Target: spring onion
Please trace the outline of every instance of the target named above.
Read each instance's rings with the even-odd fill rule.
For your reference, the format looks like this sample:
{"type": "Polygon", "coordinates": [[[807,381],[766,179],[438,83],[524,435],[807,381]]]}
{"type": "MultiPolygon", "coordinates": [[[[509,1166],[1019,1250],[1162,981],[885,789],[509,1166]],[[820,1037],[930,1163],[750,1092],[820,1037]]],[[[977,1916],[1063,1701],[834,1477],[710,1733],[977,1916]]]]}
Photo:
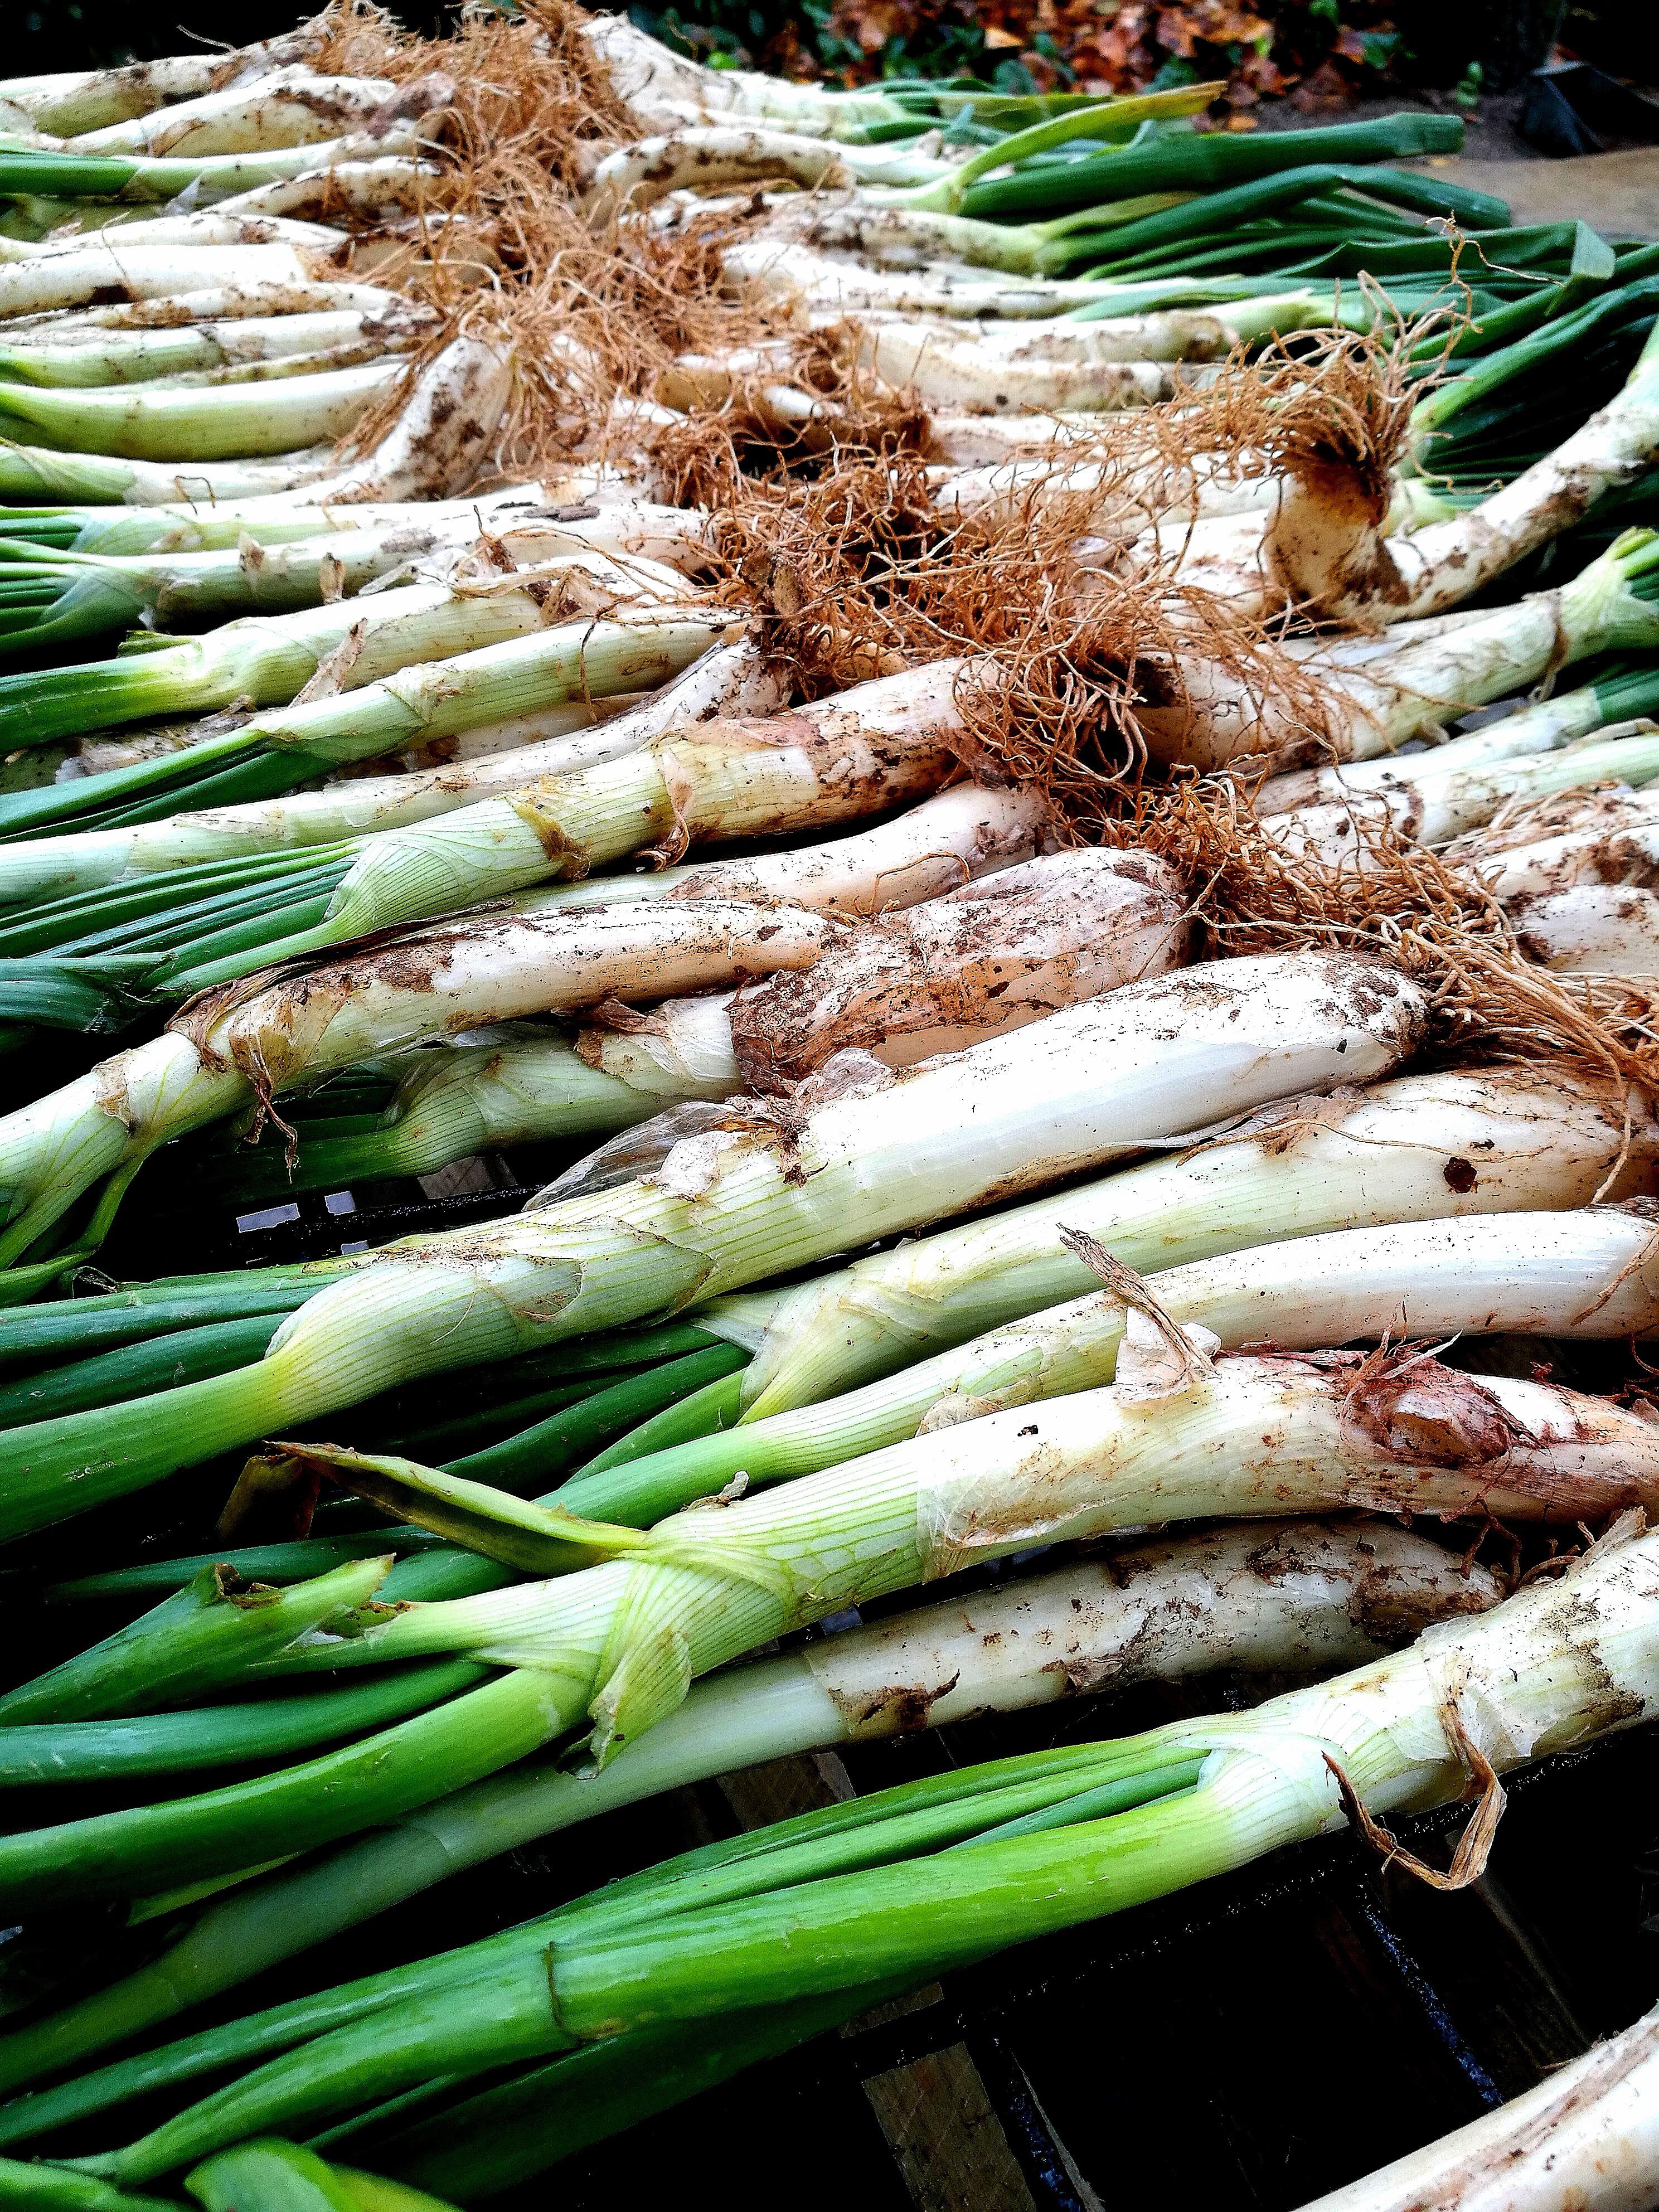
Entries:
{"type": "MultiPolygon", "coordinates": [[[[825,1255],[844,1240],[849,1206],[868,1239],[965,1208],[994,1190],[1029,1188],[1174,1133],[1171,1122],[1209,1121],[1323,1083],[1380,1076],[1417,1043],[1425,1018],[1422,995],[1389,965],[1310,955],[1221,962],[1142,982],[828,1105],[805,1117],[786,1156],[771,1128],[710,1133],[680,1144],[653,1179],[550,1205],[512,1222],[398,1246],[301,1309],[258,1364],[118,1408],[33,1425],[25,1446],[0,1436],[8,1525],[20,1534],[143,1486],[181,1464],[352,1402],[412,1372],[434,1371],[674,1308],[825,1255]]],[[[199,1121],[250,1095],[239,1056],[270,1081],[348,1063],[370,1049],[375,994],[349,963],[333,975],[276,988],[204,1031],[212,1060],[178,1031],[12,1121],[8,1164],[29,1161],[33,1192],[14,1183],[11,1249],[63,1212],[73,1193],[189,1118],[199,1121]]],[[[811,916],[773,915],[767,939],[739,951],[733,910],[710,904],[654,908],[676,924],[651,966],[660,990],[710,979],[714,963],[782,965],[822,943],[826,925],[811,916]]],[[[425,950],[458,1030],[498,1012],[503,966],[495,946],[521,942],[531,975],[533,927],[501,923],[425,950]]],[[[420,1034],[422,994],[396,965],[381,988],[399,1036],[420,1034]]],[[[636,908],[574,924],[566,943],[638,945],[636,908]]],[[[576,970],[589,1000],[630,985],[603,953],[576,970]]],[[[629,954],[636,990],[646,979],[635,949],[629,954]]],[[[548,1004],[548,978],[529,985],[548,1004]]]]}

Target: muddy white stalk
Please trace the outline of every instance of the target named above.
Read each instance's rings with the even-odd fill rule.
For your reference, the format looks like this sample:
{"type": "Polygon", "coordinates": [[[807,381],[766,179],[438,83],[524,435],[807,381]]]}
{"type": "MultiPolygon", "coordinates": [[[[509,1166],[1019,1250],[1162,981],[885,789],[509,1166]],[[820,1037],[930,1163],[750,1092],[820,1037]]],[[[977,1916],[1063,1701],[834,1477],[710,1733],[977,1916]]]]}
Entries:
{"type": "Polygon", "coordinates": [[[367,1057],[526,1015],[574,1012],[610,996],[668,997],[817,959],[842,926],[809,915],[705,902],[477,920],[253,993],[216,1018],[213,1012],[102,1063],[82,1079],[0,1123],[0,1165],[9,1207],[0,1255],[15,1258],[92,1182],[138,1162],[162,1141],[367,1057]]]}
{"type": "MultiPolygon", "coordinates": [[[[121,1981],[0,2040],[0,2081],[8,2092],[187,2009],[463,1869],[647,1796],[794,1752],[870,1740],[1218,1669],[1295,1674],[1362,1664],[1439,1620],[1488,1610],[1500,1594],[1492,1577],[1409,1530],[1373,1521],[1255,1522],[1133,1547],[1102,1562],[1080,1561],[830,1637],[693,1685],[684,1706],[593,1776],[539,1759],[454,1794],[332,1854],[258,1880],[209,1905],[159,1958],[121,1981]]],[[[121,2100],[144,2078],[179,2084],[229,2055],[210,2034],[153,2062],[116,2065],[0,2112],[0,2140],[9,2144],[121,2100]]],[[[52,1729],[60,1762],[99,1729],[52,1729]]],[[[307,2013],[301,1999],[284,2040],[300,2040],[307,2013]]],[[[0,1740],[21,1761],[27,1748],[15,1729],[0,1740]]]]}
{"type": "Polygon", "coordinates": [[[726,285],[739,293],[753,291],[775,307],[788,305],[808,321],[862,313],[1044,319],[1109,297],[1121,289],[1110,283],[1032,276],[999,281],[1000,273],[947,265],[905,271],[872,269],[862,262],[837,253],[818,252],[791,238],[762,234],[726,246],[722,258],[726,285]]]}
{"type": "Polygon", "coordinates": [[[315,281],[301,284],[271,283],[255,278],[246,282],[209,284],[169,295],[9,318],[4,328],[8,343],[69,343],[96,332],[163,331],[239,319],[276,319],[298,314],[351,313],[372,315],[401,312],[412,305],[398,294],[368,283],[315,281]]]}
{"type": "Polygon", "coordinates": [[[1429,2203],[1447,2212],[1648,2212],[1659,2169],[1659,2007],[1630,2027],[1552,2071],[1536,2087],[1450,2134],[1305,2207],[1304,2212],[1415,2212],[1429,2203]]]}
{"type": "Polygon", "coordinates": [[[471,762],[399,775],[348,781],[282,799],[176,816],[131,827],[0,845],[0,900],[9,904],[67,895],[168,870],[297,848],[325,847],[441,815],[537,777],[570,774],[635,750],[681,720],[694,723],[708,713],[763,712],[779,704],[777,678],[761,667],[752,647],[727,644],[731,626],[720,612],[669,620],[658,616],[567,624],[477,651],[404,668],[380,683],[269,712],[214,744],[228,760],[258,747],[290,750],[319,766],[408,750],[450,737],[495,729],[510,739],[528,733],[537,716],[575,702],[652,690],[687,672],[690,680],[577,739],[560,734],[540,744],[511,745],[471,762]],[[714,647],[726,656],[702,665],[714,647]]]}
{"type": "Polygon", "coordinates": [[[8,343],[0,348],[0,371],[17,380],[46,385],[101,386],[313,356],[341,347],[363,345],[381,355],[405,350],[425,341],[438,320],[433,312],[412,301],[371,310],[343,309],[189,322],[169,329],[132,331],[87,329],[65,337],[45,329],[6,333],[8,343]]]}
{"type": "Polygon", "coordinates": [[[933,410],[929,416],[927,454],[931,462],[957,469],[980,469],[1028,462],[1045,462],[1052,469],[1057,449],[1095,447],[1104,428],[1100,413],[1059,412],[998,415],[974,413],[957,407],[933,410]]]}
{"type": "MultiPolygon", "coordinates": [[[[1620,1339],[1659,1334],[1659,1246],[1651,1221],[1617,1207],[1594,1207],[1577,1212],[1533,1212],[1340,1231],[1238,1251],[1164,1271],[1143,1279],[1169,1319],[1230,1350],[1267,1345],[1281,1353],[1360,1340],[1430,1340],[1492,1333],[1620,1339]]],[[[839,1397],[746,1419],[733,1430],[634,1460],[605,1498],[605,1513],[632,1522],[631,1492],[660,1511],[720,1492],[742,1471],[750,1489],[800,1477],[941,1427],[1112,1382],[1122,1360],[1158,1348],[1157,1329],[1136,1307],[1109,1290],[1042,1310],[839,1397]]],[[[378,1501],[428,1527],[440,1500],[383,1492],[378,1501]]],[[[568,1510],[587,1511],[582,1495],[593,1483],[577,1477],[568,1510]]],[[[470,1540],[488,1553],[492,1540],[472,1531],[470,1540]]]]}
{"type": "Polygon", "coordinates": [[[489,455],[512,389],[514,370],[507,349],[478,338],[461,336],[441,351],[416,378],[398,419],[375,448],[313,489],[311,496],[348,503],[450,496],[465,489],[489,455]]]}
{"type": "MultiPolygon", "coordinates": [[[[630,1021],[619,1008],[604,1027],[583,1030],[571,1044],[542,1033],[424,1056],[401,1083],[380,1127],[362,1136],[301,1142],[298,1175],[307,1183],[356,1175],[419,1174],[497,1145],[628,1128],[684,1100],[723,1100],[750,1085],[769,1089],[813,1072],[840,1049],[865,1049],[894,1069],[1014,1030],[1058,1009],[1179,964],[1188,931],[1176,881],[1159,865],[1091,850],[1019,864],[907,911],[890,898],[881,917],[827,946],[795,991],[777,989],[781,975],[726,995],[670,999],[630,1021]]],[[[823,865],[834,848],[781,855],[803,906],[834,879],[823,865]]],[[[681,871],[680,896],[719,896],[713,871],[681,871]]]]}
{"type": "MultiPolygon", "coordinates": [[[[489,1042],[416,1055],[374,1130],[351,1136],[304,1133],[293,1180],[309,1184],[348,1182],[354,1176],[421,1174],[495,1146],[566,1133],[623,1128],[660,1108],[664,1091],[646,1087],[606,1070],[603,1053],[617,1037],[599,1034],[580,1052],[542,1033],[503,1033],[489,1042]]],[[[857,921],[942,897],[969,881],[1031,859],[1047,811],[1034,794],[957,786],[874,830],[817,847],[588,882],[537,896],[540,911],[646,900],[708,899],[787,903],[857,921]]],[[[728,1018],[714,1096],[725,1096],[739,1080],[732,1061],[728,1018]]],[[[701,1007],[715,1002],[688,1000],[672,1004],[701,1007]]]]}
{"type": "MultiPolygon", "coordinates": [[[[940,512],[953,517],[1001,520],[1079,495],[1091,496],[1097,501],[1091,520],[1096,529],[1139,531],[1167,513],[1173,518],[1167,547],[1149,534],[1145,537],[1145,553],[1153,558],[1184,552],[1193,528],[1216,518],[1245,516],[1261,521],[1278,501],[1279,479],[1266,468],[1254,476],[1240,471],[1189,470],[1174,483],[1165,471],[1149,472],[1140,483],[1127,482],[1103,460],[1057,459],[1050,456],[962,469],[941,469],[933,493],[940,512]]],[[[1141,541],[1133,540],[1130,552],[1140,553],[1141,541]]]]}
{"type": "Polygon", "coordinates": [[[1608,782],[1639,788],[1659,775],[1659,730],[1638,735],[1584,740],[1558,751],[1475,767],[1458,766],[1365,795],[1270,817],[1274,840],[1287,849],[1329,865],[1365,870],[1375,864],[1376,850],[1369,838],[1386,830],[1434,848],[1481,826],[1504,808],[1530,806],[1553,796],[1608,782]]]}
{"type": "Polygon", "coordinates": [[[256,285],[305,289],[335,275],[327,253],[306,252],[279,244],[210,246],[76,242],[63,252],[11,260],[0,266],[0,317],[40,313],[43,311],[130,301],[163,301],[209,288],[256,285]]]}
{"type": "Polygon", "coordinates": [[[288,64],[241,85],[210,92],[66,138],[65,149],[80,153],[124,153],[176,159],[319,143],[352,130],[423,111],[435,103],[434,79],[400,88],[386,79],[318,76],[302,63],[288,64]]]}
{"type": "MultiPolygon", "coordinates": [[[[748,1420],[836,1395],[1093,1287],[1091,1270],[1060,1237],[1062,1226],[1084,1231],[1130,1267],[1146,1273],[1231,1252],[1355,1226],[1583,1206],[1604,1191],[1645,1192],[1659,1169],[1659,1130],[1638,1106],[1628,1142],[1617,1103],[1562,1082],[1504,1070],[1409,1077],[1328,1099],[1295,1099],[1234,1133],[1175,1159],[1158,1161],[892,1249],[792,1290],[762,1336],[744,1335],[756,1353],[744,1380],[748,1420]]],[[[719,1302],[704,1310],[708,1327],[723,1327],[719,1302]]]]}
{"type": "Polygon", "coordinates": [[[1603,789],[1589,793],[1569,807],[1549,807],[1504,827],[1474,831],[1446,848],[1444,858],[1471,873],[1501,902],[1559,891],[1583,884],[1652,885],[1659,878],[1659,794],[1603,789]]]}
{"type": "Polygon", "coordinates": [[[1471,510],[1379,548],[1379,559],[1350,598],[1328,600],[1324,611],[1333,618],[1363,617],[1370,605],[1382,604],[1403,614],[1427,615],[1457,603],[1538,546],[1578,522],[1604,493],[1637,483],[1651,466],[1659,447],[1659,351],[1651,337],[1629,381],[1618,395],[1557,449],[1471,510]]]}
{"type": "Polygon", "coordinates": [[[949,171],[950,163],[896,148],[863,148],[758,125],[690,125],[618,148],[599,161],[584,195],[584,206],[595,223],[602,223],[625,210],[641,210],[675,191],[757,179],[787,178],[809,189],[835,189],[866,184],[905,186],[929,181],[949,171]]]}
{"type": "Polygon", "coordinates": [[[1645,732],[1643,717],[1650,705],[1659,706],[1659,675],[1650,669],[1640,669],[1526,704],[1474,732],[1421,750],[1361,762],[1291,771],[1266,779],[1252,793],[1253,809],[1260,819],[1352,797],[1361,798],[1469,769],[1475,769],[1548,752],[1598,732],[1607,740],[1645,732]]]}
{"type": "Polygon", "coordinates": [[[1644,983],[1659,975],[1659,895],[1638,884],[1583,882],[1566,890],[1510,900],[1505,908],[1520,949],[1530,959],[1554,971],[1600,975],[1644,983]]]}
{"type": "Polygon", "coordinates": [[[1249,299],[1207,313],[1182,311],[1085,323],[1023,322],[967,330],[946,322],[930,326],[914,319],[879,322],[864,330],[860,360],[893,387],[915,389],[925,400],[988,407],[1001,414],[1042,409],[1087,409],[1103,404],[1096,395],[1099,380],[1123,367],[1222,360],[1239,345],[1260,343],[1279,332],[1329,325],[1331,299],[1308,289],[1278,296],[1249,299]]]}
{"type": "Polygon", "coordinates": [[[662,129],[732,117],[750,117],[800,135],[859,143],[872,126],[915,121],[904,106],[873,89],[840,94],[749,70],[714,71],[672,52],[624,17],[599,15],[583,21],[580,29],[603,64],[615,91],[647,129],[662,129]]]}
{"type": "Polygon", "coordinates": [[[635,1121],[652,1109],[645,1102],[725,1097],[744,1085],[769,1093],[807,1079],[841,1051],[866,1052],[888,1068],[907,1068],[933,1054],[954,1052],[1182,963],[1190,933],[1179,881],[1165,866],[1144,857],[1095,851],[1062,853],[1032,860],[881,920],[828,949],[791,990],[775,978],[725,998],[668,1000],[648,1014],[582,1032],[576,1054],[636,1094],[635,1121]]]}
{"type": "MultiPolygon", "coordinates": [[[[1188,956],[1192,932],[1182,883],[1172,868],[1149,855],[1097,849],[1066,850],[1017,866],[876,923],[817,963],[805,989],[781,981],[738,992],[725,1013],[734,1068],[751,1087],[771,1091],[807,1079],[842,1050],[866,1051],[887,1067],[907,1067],[933,1054],[960,1052],[987,1036],[1005,1035],[1064,1006],[1180,966],[1188,956]]],[[[659,1033],[653,1016],[645,1026],[588,1043],[603,1066],[653,1063],[672,1077],[680,1052],[672,1018],[659,1033]]],[[[706,1050],[711,1032],[705,1021],[699,1041],[706,1050]]]]}
{"type": "MultiPolygon", "coordinates": [[[[908,270],[948,261],[1024,278],[1041,276],[1046,236],[1043,227],[988,222],[941,211],[878,205],[860,195],[826,204],[781,204],[773,210],[768,231],[781,243],[798,243],[816,252],[846,256],[879,270],[889,267],[908,270]]],[[[1128,202],[1118,204],[1132,216],[1149,210],[1128,202]]],[[[1160,205],[1173,204],[1166,196],[1158,196],[1160,205]]]]}
{"type": "MultiPolygon", "coordinates": [[[[338,255],[349,244],[345,233],[330,226],[280,217],[248,217],[215,209],[184,215],[164,214],[126,217],[100,234],[107,238],[112,228],[120,246],[186,249],[279,245],[313,255],[338,255]]],[[[74,257],[81,249],[82,233],[27,245],[0,239],[0,264],[74,257]]]]}
{"type": "MultiPolygon", "coordinates": [[[[343,210],[364,217],[383,217],[396,210],[416,211],[426,208],[431,198],[431,180],[441,173],[436,164],[381,153],[371,158],[339,159],[292,177],[271,180],[214,202],[214,212],[228,218],[265,221],[273,218],[318,221],[338,218],[343,210]]],[[[172,204],[179,209],[195,198],[187,194],[172,204]]]]}
{"type": "MultiPolygon", "coordinates": [[[[1659,565],[1659,541],[1651,532],[1631,531],[1569,584],[1493,611],[1481,618],[1346,667],[1338,655],[1308,654],[1301,666],[1322,682],[1328,740],[1339,760],[1372,758],[1490,700],[1516,691],[1565,663],[1596,652],[1650,649],[1659,641],[1659,610],[1643,595],[1659,565]]],[[[1151,750],[1161,759],[1211,769],[1249,755],[1273,754],[1306,741],[1306,710],[1287,695],[1258,697],[1218,669],[1211,672],[1195,657],[1159,679],[1169,700],[1139,710],[1138,719],[1151,750]]]]}
{"type": "MultiPolygon", "coordinates": [[[[1062,358],[1001,358],[981,349],[913,338],[899,323],[878,323],[866,332],[860,351],[886,384],[911,390],[925,403],[973,414],[1029,416],[1039,410],[1066,410],[1096,415],[1121,407],[1146,407],[1173,397],[1180,382],[1175,362],[1114,358],[1099,361],[1066,361],[1062,358]]],[[[742,354],[682,354],[657,380],[657,399],[682,411],[720,405],[736,393],[742,377],[784,357],[781,347],[750,347],[742,354]]],[[[781,419],[802,395],[780,382],[763,394],[781,419]]],[[[824,421],[834,418],[833,409],[820,402],[813,412],[824,421]]],[[[1192,368],[1187,380],[1208,373],[1192,368]]]]}
{"type": "Polygon", "coordinates": [[[868,918],[943,896],[978,876],[1029,860],[1042,846],[1050,829],[1048,805],[1030,791],[956,785],[872,830],[812,845],[629,874],[597,877],[524,893],[512,902],[519,912],[545,912],[644,900],[709,897],[797,905],[853,919],[868,918]]]}
{"type": "MultiPolygon", "coordinates": [[[[157,1422],[158,1401],[33,1426],[26,1460],[0,1437],[8,1527],[42,1526],[150,1480],[179,1463],[352,1402],[404,1374],[456,1364],[678,1307],[825,1257],[845,1242],[849,1219],[872,1239],[1106,1161],[1175,1132],[1318,1085],[1381,1076],[1420,1042],[1427,1012],[1421,994],[1388,965],[1304,955],[1231,960],[1146,981],[910,1072],[872,1071],[870,1091],[817,1107],[782,1133],[768,1121],[688,1139],[648,1180],[562,1201],[493,1227],[396,1249],[307,1305],[254,1367],[167,1394],[168,1417],[157,1422]]],[[[216,1018],[204,1007],[191,1020],[202,1044],[175,1030],[8,1122],[0,1145],[13,1186],[13,1244],[31,1202],[45,1218],[146,1142],[236,1109],[254,1091],[240,1067],[278,1089],[381,1050],[576,998],[691,989],[759,957],[774,968],[823,946],[829,923],[771,908],[772,935],[740,951],[732,910],[690,903],[587,915],[536,939],[530,922],[482,922],[273,988],[216,1018]],[[514,977],[534,969],[537,997],[502,999],[510,956],[514,977]],[[596,953],[554,978],[545,949],[596,953]],[[655,923],[653,952],[642,963],[645,918],[655,923]]]]}
{"type": "Polygon", "coordinates": [[[321,17],[288,33],[232,50],[212,49],[105,69],[0,79],[0,100],[25,114],[38,131],[64,137],[113,125],[224,88],[258,81],[283,68],[305,63],[316,50],[321,17]]]}
{"type": "MultiPolygon", "coordinates": [[[[937,661],[760,722],[707,722],[571,775],[531,783],[429,823],[385,832],[362,849],[316,926],[265,944],[262,957],[285,958],[405,921],[510,895],[538,882],[577,876],[646,848],[675,860],[691,844],[812,832],[832,823],[870,816],[935,789],[957,764],[952,744],[963,729],[955,690],[964,664],[937,661]]],[[[222,979],[206,966],[190,975],[198,988],[222,979]]]]}

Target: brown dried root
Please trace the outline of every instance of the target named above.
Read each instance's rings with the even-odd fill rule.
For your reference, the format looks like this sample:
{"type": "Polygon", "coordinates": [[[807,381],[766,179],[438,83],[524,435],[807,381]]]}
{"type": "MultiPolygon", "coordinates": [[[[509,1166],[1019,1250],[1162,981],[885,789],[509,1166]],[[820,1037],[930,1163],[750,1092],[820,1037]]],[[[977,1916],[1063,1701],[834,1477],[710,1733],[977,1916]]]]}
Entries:
{"type": "Polygon", "coordinates": [[[1468,1780],[1465,1796],[1474,1795],[1476,1807],[1456,1846],[1449,1869],[1442,1872],[1412,1853],[1365,1808],[1340,1765],[1328,1753],[1324,1761],[1336,1782],[1346,1815],[1359,1837],[1380,1854],[1385,1868],[1395,1865],[1434,1889],[1451,1893],[1477,1882],[1483,1876],[1507,1797],[1495,1770],[1467,1730],[1455,1702],[1449,1701],[1440,1711],[1447,1740],[1455,1752],[1468,1780]]]}
{"type": "Polygon", "coordinates": [[[1552,1062],[1621,1105],[1630,1085],[1659,1089],[1659,994],[1616,979],[1552,974],[1525,959],[1502,909],[1477,880],[1381,821],[1354,819],[1359,858],[1338,865],[1281,846],[1230,781],[1188,781],[1140,811],[1134,822],[1102,827],[1107,842],[1132,842],[1170,860],[1200,886],[1200,911],[1212,956],[1310,947],[1384,952],[1430,992],[1440,1056],[1552,1062]]]}

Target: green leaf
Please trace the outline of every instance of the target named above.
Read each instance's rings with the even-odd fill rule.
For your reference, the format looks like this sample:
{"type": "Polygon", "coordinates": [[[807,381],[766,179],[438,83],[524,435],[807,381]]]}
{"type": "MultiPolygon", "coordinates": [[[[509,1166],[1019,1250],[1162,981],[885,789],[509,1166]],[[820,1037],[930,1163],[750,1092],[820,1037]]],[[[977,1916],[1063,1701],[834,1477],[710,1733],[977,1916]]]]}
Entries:
{"type": "Polygon", "coordinates": [[[46,2164],[0,2158],[0,2205],[21,2207],[22,2212],[176,2212],[176,2209],[155,2197],[129,2193],[93,2176],[46,2164]]]}
{"type": "MultiPolygon", "coordinates": [[[[636,1550],[646,1541],[641,1532],[571,1515],[398,1456],[359,1453],[342,1448],[295,1443],[273,1445],[270,1459],[249,1463],[301,1482],[324,1475],[401,1519],[428,1529],[483,1556],[533,1576],[562,1573],[601,1558],[636,1550]]],[[[341,1633],[338,1620],[321,1625],[341,1633]]]]}

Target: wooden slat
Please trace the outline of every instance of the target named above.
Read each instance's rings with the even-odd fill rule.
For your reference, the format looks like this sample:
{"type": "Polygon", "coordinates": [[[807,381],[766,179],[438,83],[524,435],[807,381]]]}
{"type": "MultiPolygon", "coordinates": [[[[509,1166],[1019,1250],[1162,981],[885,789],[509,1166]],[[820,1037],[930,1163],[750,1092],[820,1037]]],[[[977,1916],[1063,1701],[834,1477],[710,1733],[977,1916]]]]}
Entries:
{"type": "MultiPolygon", "coordinates": [[[[958,2045],[868,2079],[863,2087],[918,2212],[1036,2212],[1034,2202],[977,2068],[964,2045],[958,2045]]],[[[744,1827],[752,1828],[856,1796],[843,1761],[835,1752],[791,1756],[720,1778],[720,1789],[744,1827]]],[[[937,1985],[866,2019],[884,2016],[938,2000],[937,1985]]]]}

